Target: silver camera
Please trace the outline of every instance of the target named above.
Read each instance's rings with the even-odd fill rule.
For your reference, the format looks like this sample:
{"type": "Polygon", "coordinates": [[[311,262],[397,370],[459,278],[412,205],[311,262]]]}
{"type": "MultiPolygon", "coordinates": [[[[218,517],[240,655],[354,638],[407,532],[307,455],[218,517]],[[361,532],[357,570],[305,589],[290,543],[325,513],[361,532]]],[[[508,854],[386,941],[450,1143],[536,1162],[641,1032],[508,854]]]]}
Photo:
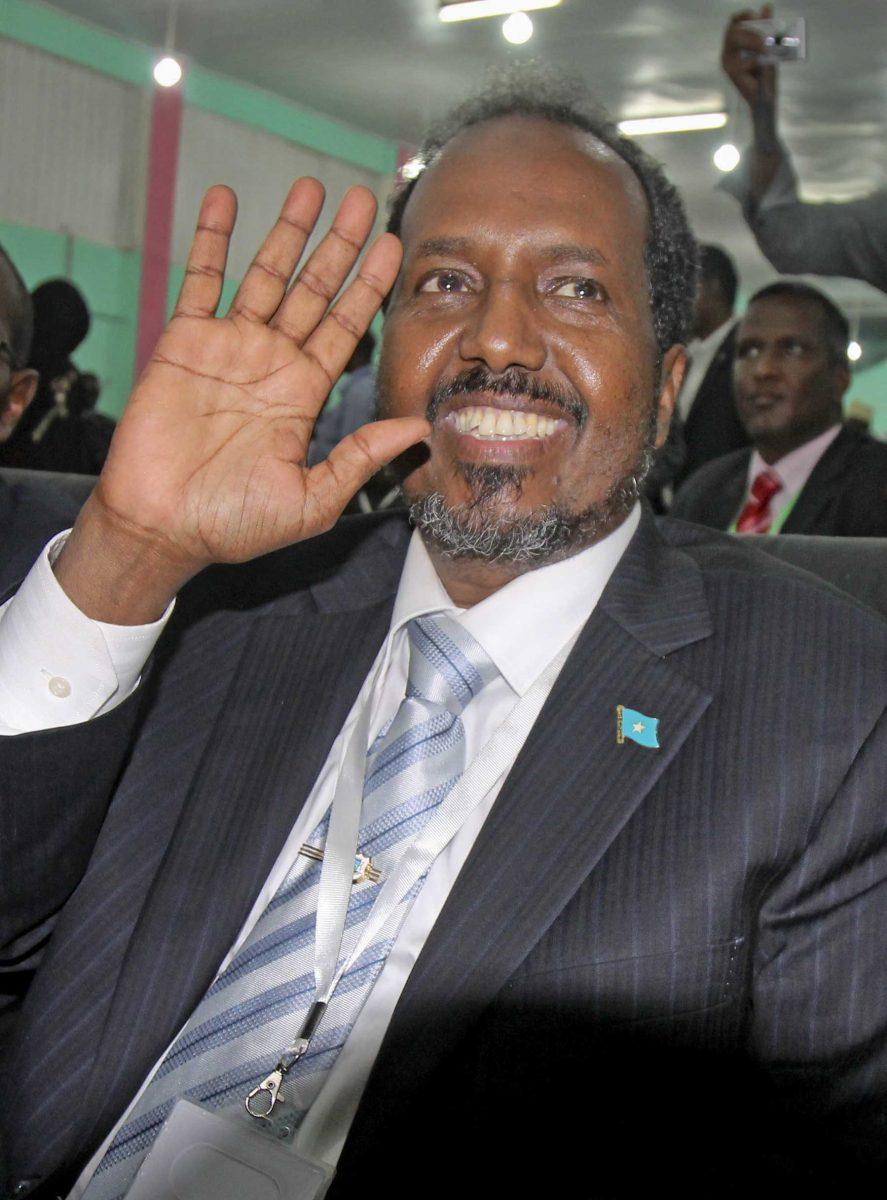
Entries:
{"type": "Polygon", "coordinates": [[[753,31],[761,36],[764,42],[764,51],[754,56],[758,62],[764,65],[806,60],[806,22],[803,17],[790,20],[774,18],[743,21],[742,27],[753,31]]]}

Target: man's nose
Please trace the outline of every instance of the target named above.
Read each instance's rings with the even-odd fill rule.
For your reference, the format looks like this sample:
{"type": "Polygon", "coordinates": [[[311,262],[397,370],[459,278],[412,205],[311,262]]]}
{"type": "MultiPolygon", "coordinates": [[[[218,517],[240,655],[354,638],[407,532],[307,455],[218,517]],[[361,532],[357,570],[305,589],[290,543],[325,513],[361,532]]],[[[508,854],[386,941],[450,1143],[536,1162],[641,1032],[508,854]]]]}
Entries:
{"type": "Polygon", "coordinates": [[[754,377],[760,379],[772,377],[780,373],[781,359],[773,348],[764,348],[753,358],[752,369],[754,377]]]}
{"type": "Polygon", "coordinates": [[[505,283],[488,287],[480,296],[464,328],[460,342],[461,357],[468,362],[483,362],[491,371],[502,372],[513,366],[519,366],[529,370],[539,370],[544,366],[547,352],[539,315],[533,302],[517,284],[505,283]]]}

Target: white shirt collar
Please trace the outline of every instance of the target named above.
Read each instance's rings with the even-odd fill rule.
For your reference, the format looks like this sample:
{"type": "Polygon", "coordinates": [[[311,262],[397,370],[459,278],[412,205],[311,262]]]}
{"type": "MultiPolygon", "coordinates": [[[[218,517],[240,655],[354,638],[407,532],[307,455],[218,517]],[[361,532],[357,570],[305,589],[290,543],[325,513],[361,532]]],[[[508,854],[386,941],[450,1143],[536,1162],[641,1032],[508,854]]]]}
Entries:
{"type": "Polygon", "coordinates": [[[759,473],[766,470],[776,475],[782,483],[782,492],[777,495],[781,503],[799,494],[819,460],[842,429],[840,422],[768,466],[756,449],[754,450],[749,463],[747,482],[747,492],[759,473]]]}
{"type": "Polygon", "coordinates": [[[522,696],[566,643],[577,634],[591,614],[640,521],[640,507],[637,503],[625,521],[605,539],[566,559],[525,573],[470,609],[458,609],[442,585],[419,532],[414,532],[409,546],[395,602],[391,625],[392,633],[414,617],[441,611],[452,613],[480,644],[516,693],[522,696]]]}

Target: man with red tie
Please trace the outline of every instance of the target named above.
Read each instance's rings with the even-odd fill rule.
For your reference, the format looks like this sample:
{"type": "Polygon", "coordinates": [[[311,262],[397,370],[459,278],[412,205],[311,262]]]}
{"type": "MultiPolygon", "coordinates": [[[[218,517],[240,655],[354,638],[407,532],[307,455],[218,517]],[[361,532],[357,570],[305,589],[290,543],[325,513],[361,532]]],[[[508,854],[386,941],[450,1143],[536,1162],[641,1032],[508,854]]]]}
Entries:
{"type": "Polygon", "coordinates": [[[824,294],[805,284],[781,280],[755,293],[737,332],[734,378],[737,410],[753,446],[707,463],[687,481],[676,497],[671,515],[733,532],[765,534],[782,532],[839,536],[887,536],[887,445],[842,422],[842,398],[851,380],[845,352],[850,335],[846,318],[824,294]]]}

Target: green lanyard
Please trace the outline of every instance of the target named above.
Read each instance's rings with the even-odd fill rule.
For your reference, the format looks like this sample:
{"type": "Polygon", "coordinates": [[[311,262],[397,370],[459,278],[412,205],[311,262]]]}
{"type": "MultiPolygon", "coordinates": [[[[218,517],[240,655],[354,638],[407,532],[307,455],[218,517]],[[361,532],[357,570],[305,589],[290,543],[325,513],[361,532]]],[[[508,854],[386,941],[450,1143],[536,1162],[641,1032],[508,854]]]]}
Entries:
{"type": "MultiPolygon", "coordinates": [[[[798,495],[794,495],[783,507],[776,516],[771,524],[770,528],[764,536],[771,536],[779,533],[792,511],[798,499],[798,495]]],[[[728,532],[737,533],[738,513],[728,527],[728,532]]]]}

